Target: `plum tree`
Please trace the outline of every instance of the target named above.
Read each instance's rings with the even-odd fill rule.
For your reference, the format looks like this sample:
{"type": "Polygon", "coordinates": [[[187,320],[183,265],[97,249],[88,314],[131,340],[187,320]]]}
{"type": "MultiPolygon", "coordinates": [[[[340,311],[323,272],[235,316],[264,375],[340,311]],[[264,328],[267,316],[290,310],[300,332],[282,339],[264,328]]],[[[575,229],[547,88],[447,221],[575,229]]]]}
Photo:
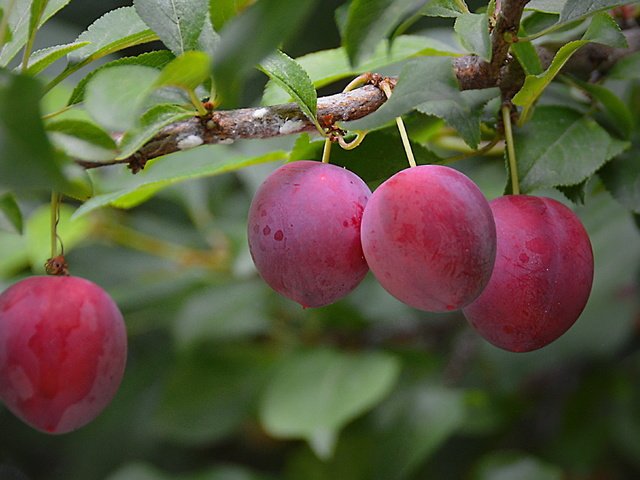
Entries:
{"type": "Polygon", "coordinates": [[[9,410],[34,428],[52,434],[65,433],[79,428],[92,420],[105,408],[117,391],[123,375],[127,353],[127,338],[122,316],[115,303],[100,287],[89,281],[78,277],[60,276],[34,276],[16,283],[0,295],[0,397],[9,410]]]}
{"type": "Polygon", "coordinates": [[[312,161],[298,161],[281,166],[267,178],[257,191],[250,207],[248,218],[248,236],[250,252],[257,268],[263,278],[274,290],[306,307],[316,307],[329,304],[348,294],[358,285],[368,271],[361,247],[360,230],[362,216],[371,192],[360,178],[348,170],[329,164],[312,161]]]}
{"type": "Polygon", "coordinates": [[[476,298],[488,281],[493,267],[496,247],[496,232],[492,214],[487,201],[476,185],[465,175],[450,167],[427,165],[406,169],[394,175],[376,189],[367,205],[363,218],[362,233],[363,250],[371,271],[386,290],[405,303],[419,309],[436,312],[449,311],[461,308],[476,298]]]}
{"type": "Polygon", "coordinates": [[[492,344],[509,351],[520,352],[535,350],[555,340],[573,325],[585,307],[592,285],[594,267],[592,250],[589,238],[580,220],[569,208],[551,198],[521,195],[499,197],[490,203],[495,219],[497,231],[497,254],[494,270],[488,285],[478,299],[462,311],[473,327],[492,344]]]}

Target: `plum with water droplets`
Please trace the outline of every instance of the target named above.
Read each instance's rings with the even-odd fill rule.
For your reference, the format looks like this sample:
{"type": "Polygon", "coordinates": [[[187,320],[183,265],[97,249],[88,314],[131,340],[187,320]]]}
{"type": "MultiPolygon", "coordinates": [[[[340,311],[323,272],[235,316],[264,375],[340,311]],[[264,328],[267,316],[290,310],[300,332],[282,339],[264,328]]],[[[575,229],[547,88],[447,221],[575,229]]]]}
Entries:
{"type": "Polygon", "coordinates": [[[318,307],[330,304],[347,295],[361,282],[368,270],[361,247],[360,230],[362,215],[371,192],[367,186],[358,176],[346,169],[330,164],[304,160],[286,164],[272,173],[259,188],[254,197],[248,215],[248,238],[250,251],[255,265],[262,277],[274,290],[306,307],[318,307]]]}

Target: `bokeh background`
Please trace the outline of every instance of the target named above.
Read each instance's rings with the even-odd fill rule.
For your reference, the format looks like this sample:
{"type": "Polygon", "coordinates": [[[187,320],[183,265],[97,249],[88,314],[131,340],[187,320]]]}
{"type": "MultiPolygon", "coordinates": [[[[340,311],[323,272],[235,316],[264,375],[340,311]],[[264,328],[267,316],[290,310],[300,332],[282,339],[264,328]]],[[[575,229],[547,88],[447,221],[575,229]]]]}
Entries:
{"type": "MultiPolygon", "coordinates": [[[[591,235],[596,261],[595,283],[588,306],[576,325],[557,342],[540,351],[524,354],[505,353],[487,344],[471,330],[460,313],[433,315],[408,308],[384,292],[370,275],[355,292],[335,305],[307,311],[274,293],[257,277],[246,247],[246,213],[255,188],[276,165],[268,164],[221,176],[178,184],[131,211],[104,209],[72,222],[73,201],[64,206],[60,232],[73,274],[91,279],[109,291],[124,312],[130,340],[129,359],[122,387],[113,402],[97,420],[77,432],[58,437],[41,434],[22,424],[0,405],[0,479],[217,480],[286,479],[290,480],[441,479],[565,479],[604,480],[640,478],[640,236],[633,218],[595,181],[589,188],[585,206],[574,207],[591,235]],[[265,399],[275,383],[290,396],[283,396],[281,409],[295,411],[305,382],[323,379],[325,363],[353,353],[379,355],[397,371],[391,388],[373,407],[345,421],[332,457],[321,460],[322,444],[311,448],[303,439],[276,439],[260,422],[265,399]]],[[[0,231],[0,287],[4,288],[24,276],[39,272],[49,243],[47,197],[20,197],[26,223],[24,235],[0,231]]],[[[102,14],[129,1],[75,0],[38,35],[39,46],[69,42],[102,14]]],[[[344,2],[322,0],[308,22],[283,49],[293,56],[340,45],[333,11],[344,2]]],[[[501,195],[506,180],[502,156],[471,158],[457,164],[492,198],[501,195]]],[[[326,403],[337,402],[336,410],[352,399],[333,395],[343,383],[356,386],[355,402],[373,386],[359,383],[357,365],[345,360],[325,385],[326,403]]],[[[278,147],[290,148],[294,139],[278,139],[259,142],[240,142],[236,149],[258,153],[278,147]]],[[[258,101],[265,80],[256,73],[245,95],[246,105],[258,101]]],[[[450,28],[444,20],[420,23],[413,28],[450,28]]],[[[75,78],[46,100],[57,105],[75,78]]],[[[558,192],[542,192],[566,202],[558,192]]],[[[335,85],[320,94],[340,90],[335,85]]],[[[310,408],[308,417],[320,414],[310,408]]]]}

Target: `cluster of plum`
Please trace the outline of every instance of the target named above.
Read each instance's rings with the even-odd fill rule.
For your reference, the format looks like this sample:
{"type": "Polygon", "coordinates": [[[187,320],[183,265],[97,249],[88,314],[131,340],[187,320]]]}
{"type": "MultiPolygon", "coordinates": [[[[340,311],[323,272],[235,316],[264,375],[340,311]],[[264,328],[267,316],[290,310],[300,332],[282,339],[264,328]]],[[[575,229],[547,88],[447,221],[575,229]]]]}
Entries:
{"type": "Polygon", "coordinates": [[[318,307],[332,303],[348,294],[361,282],[369,269],[384,288],[399,300],[415,308],[432,312],[443,312],[461,309],[471,325],[488,341],[505,350],[523,352],[541,348],[556,339],[572,326],[586,305],[593,279],[593,254],[588,236],[578,217],[567,207],[551,198],[522,195],[504,196],[488,202],[479,189],[467,176],[450,167],[431,165],[416,166],[399,172],[381,184],[373,193],[358,176],[346,169],[334,165],[312,161],[298,161],[284,165],[271,174],[256,192],[248,216],[248,235],[250,251],[258,272],[274,290],[306,307],[318,307]]]}
{"type": "Polygon", "coordinates": [[[9,288],[0,295],[0,399],[9,410],[29,425],[45,433],[58,434],[72,431],[90,422],[109,404],[121,383],[127,356],[127,338],[123,317],[111,297],[101,288],[88,280],[71,276],[33,276],[20,281],[9,288]]]}

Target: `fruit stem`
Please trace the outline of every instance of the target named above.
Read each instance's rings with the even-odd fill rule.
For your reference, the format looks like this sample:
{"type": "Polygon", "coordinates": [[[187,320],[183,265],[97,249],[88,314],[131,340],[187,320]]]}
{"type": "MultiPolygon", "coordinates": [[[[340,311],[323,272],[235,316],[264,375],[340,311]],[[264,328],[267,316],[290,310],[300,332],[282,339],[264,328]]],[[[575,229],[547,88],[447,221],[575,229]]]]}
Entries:
{"type": "Polygon", "coordinates": [[[366,131],[356,131],[356,138],[350,142],[346,142],[342,136],[338,136],[338,142],[341,147],[345,150],[353,150],[361,144],[365,137],[367,133],[366,131]]]}
{"type": "MultiPolygon", "coordinates": [[[[406,154],[410,167],[416,167],[417,165],[415,159],[408,136],[404,123],[401,117],[396,117],[396,122],[402,141],[406,154]]],[[[392,93],[389,84],[385,82],[381,82],[380,86],[387,97],[389,99],[392,93]]]]}
{"type": "Polygon", "coordinates": [[[509,105],[506,104],[502,106],[502,116],[504,128],[505,140],[507,148],[507,152],[512,186],[512,193],[516,195],[520,194],[516,156],[514,145],[511,118],[511,110],[509,105]]]}
{"type": "Polygon", "coordinates": [[[58,244],[59,236],[58,238],[57,228],[59,223],[60,215],[60,202],[61,198],[59,193],[52,191],[51,199],[50,218],[50,233],[51,259],[57,256],[58,244]]]}
{"type": "Polygon", "coordinates": [[[329,163],[330,155],[331,151],[332,141],[330,136],[326,136],[322,156],[322,163],[329,163]]]}

